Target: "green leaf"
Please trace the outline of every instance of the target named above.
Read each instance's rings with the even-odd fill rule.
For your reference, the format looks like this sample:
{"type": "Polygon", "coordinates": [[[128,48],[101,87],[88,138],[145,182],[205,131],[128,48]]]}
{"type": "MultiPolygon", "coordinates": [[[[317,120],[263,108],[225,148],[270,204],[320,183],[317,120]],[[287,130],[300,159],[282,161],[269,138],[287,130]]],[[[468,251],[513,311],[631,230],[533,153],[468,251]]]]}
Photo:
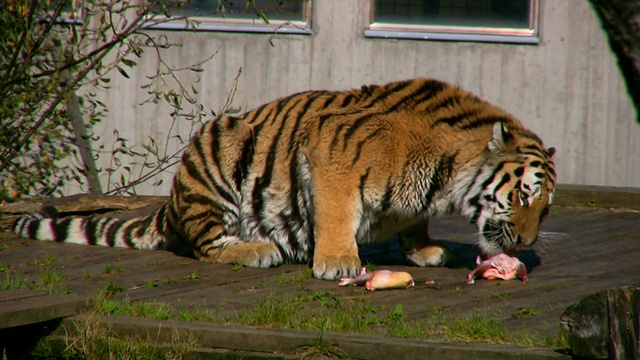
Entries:
{"type": "Polygon", "coordinates": [[[129,79],[130,77],[125,70],[120,67],[121,66],[116,66],[118,70],[121,74],[122,75],[126,78],[129,79]]]}
{"type": "Polygon", "coordinates": [[[124,58],[121,60],[126,66],[131,67],[133,67],[138,64],[134,61],[129,59],[124,58]]]}

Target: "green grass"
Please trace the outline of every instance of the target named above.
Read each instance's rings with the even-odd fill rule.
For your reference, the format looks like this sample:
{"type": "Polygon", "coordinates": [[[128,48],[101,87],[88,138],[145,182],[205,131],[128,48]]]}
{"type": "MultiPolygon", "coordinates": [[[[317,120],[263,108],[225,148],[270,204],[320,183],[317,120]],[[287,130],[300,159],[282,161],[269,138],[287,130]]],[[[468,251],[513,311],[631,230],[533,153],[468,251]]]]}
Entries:
{"type": "Polygon", "coordinates": [[[3,290],[19,289],[23,289],[28,288],[28,278],[21,269],[15,269],[10,266],[5,262],[0,262],[0,287],[3,290]]]}
{"type": "Polygon", "coordinates": [[[105,285],[103,290],[95,299],[93,308],[96,313],[103,315],[122,315],[163,320],[172,319],[174,311],[171,306],[163,303],[155,302],[131,302],[125,293],[126,289],[115,285],[112,281],[105,285]]]}
{"type": "Polygon", "coordinates": [[[27,263],[28,266],[49,265],[55,264],[56,263],[60,261],[58,258],[48,253],[46,253],[44,257],[41,259],[35,259],[27,263]]]}
{"type": "Polygon", "coordinates": [[[192,271],[184,277],[184,279],[189,280],[195,280],[200,279],[200,276],[197,271],[192,271]]]}
{"type": "Polygon", "coordinates": [[[144,287],[148,289],[156,287],[160,286],[159,285],[158,280],[150,280],[143,284],[143,288],[144,287]]]}
{"type": "Polygon", "coordinates": [[[41,269],[40,274],[36,278],[32,284],[32,288],[46,290],[49,294],[58,293],[67,293],[66,286],[66,280],[64,277],[62,271],[54,270],[48,267],[44,267],[46,268],[41,269]]]}
{"type": "MultiPolygon", "coordinates": [[[[177,310],[166,304],[151,302],[131,302],[126,295],[126,290],[109,282],[95,301],[93,314],[110,315],[124,315],[165,320],[176,319],[183,321],[244,325],[272,328],[288,328],[315,331],[319,334],[312,345],[299,348],[297,358],[341,358],[349,356],[343,350],[323,340],[322,334],[327,331],[380,335],[399,338],[414,338],[463,343],[479,342],[553,348],[566,348],[566,340],[553,335],[548,331],[542,333],[523,331],[509,332],[499,313],[488,310],[474,310],[466,314],[455,313],[436,307],[429,310],[427,321],[415,319],[399,304],[392,308],[371,305],[371,298],[361,291],[346,297],[327,291],[295,293],[290,296],[276,296],[275,291],[256,302],[252,309],[223,317],[219,310],[208,307],[184,307],[177,310]]],[[[194,341],[183,340],[161,346],[155,342],[134,337],[122,339],[110,333],[108,329],[92,320],[89,313],[87,322],[79,324],[73,334],[65,333],[62,346],[52,350],[52,344],[44,345],[48,355],[60,358],[102,358],[108,354],[117,352],[121,358],[134,358],[157,359],[178,358],[195,345],[194,341]]],[[[534,307],[521,311],[528,314],[535,313],[534,307]]]]}
{"type": "Polygon", "coordinates": [[[297,359],[324,359],[347,358],[348,354],[343,350],[336,346],[330,344],[323,339],[323,333],[321,332],[318,337],[314,340],[314,344],[310,346],[304,346],[298,349],[297,359]]]}
{"type": "Polygon", "coordinates": [[[484,311],[477,310],[468,315],[454,314],[435,308],[432,313],[430,322],[432,335],[435,339],[453,342],[478,342],[497,343],[501,344],[510,342],[507,333],[504,323],[498,318],[497,314],[484,311]]]}
{"type": "Polygon", "coordinates": [[[145,338],[138,336],[132,336],[122,337],[113,332],[110,328],[99,321],[93,313],[79,317],[74,327],[69,329],[59,329],[51,335],[41,340],[31,355],[38,358],[75,359],[146,359],[151,360],[180,359],[184,358],[188,351],[196,347],[197,343],[193,338],[183,334],[174,334],[169,343],[162,343],[151,336],[145,338]]]}
{"type": "MultiPolygon", "coordinates": [[[[96,311],[101,314],[110,315],[124,315],[160,319],[177,319],[183,321],[241,325],[270,328],[283,328],[322,332],[326,331],[378,335],[401,338],[421,338],[440,341],[469,343],[478,342],[543,347],[566,347],[566,342],[554,335],[550,330],[542,333],[522,331],[509,332],[502,317],[498,311],[476,309],[466,314],[455,313],[436,307],[427,311],[429,315],[426,321],[414,317],[406,312],[403,306],[399,304],[392,308],[372,305],[370,297],[358,292],[345,298],[329,291],[297,292],[290,296],[277,295],[274,291],[255,303],[250,310],[240,311],[232,315],[221,316],[220,310],[203,307],[182,307],[177,310],[165,304],[159,303],[131,302],[125,297],[116,297],[112,295],[104,295],[96,303],[96,311]]],[[[538,315],[542,313],[534,307],[520,309],[516,314],[521,317],[538,315]]]]}
{"type": "MultiPolygon", "coordinates": [[[[523,330],[509,331],[501,313],[493,310],[475,309],[465,313],[456,313],[437,307],[426,309],[427,315],[416,316],[406,311],[402,304],[389,307],[373,305],[370,294],[360,289],[352,289],[346,294],[337,294],[331,291],[310,291],[306,289],[283,294],[275,289],[253,303],[249,309],[230,314],[214,306],[193,306],[183,305],[176,307],[160,302],[130,300],[127,289],[110,280],[95,298],[91,314],[110,315],[122,315],[153,319],[240,325],[268,328],[285,328],[316,332],[320,334],[313,345],[300,348],[297,355],[301,358],[328,357],[338,358],[348,356],[342,350],[324,341],[321,336],[325,331],[377,335],[395,338],[413,338],[447,342],[513,344],[532,347],[567,348],[567,342],[552,331],[535,332],[523,330]]],[[[80,329],[76,335],[63,337],[62,353],[68,358],[102,358],[106,350],[122,352],[125,358],[165,359],[182,350],[173,349],[184,344],[163,346],[141,339],[120,339],[97,325],[87,325],[96,329],[80,329]]],[[[52,290],[65,281],[61,273],[46,267],[33,278],[25,275],[20,269],[15,269],[0,261],[0,285],[4,288],[26,288],[37,287],[52,290]]],[[[304,271],[291,274],[284,274],[276,279],[280,283],[299,283],[301,288],[312,273],[304,271]]],[[[510,316],[516,318],[523,318],[541,315],[541,311],[535,305],[522,308],[510,316]]],[[[506,298],[506,293],[492,292],[490,298],[501,299],[506,298]]],[[[145,287],[158,287],[159,279],[146,282],[145,287]]],[[[193,280],[200,278],[196,271],[183,278],[193,280]]],[[[266,282],[262,282],[253,287],[259,289],[267,288],[266,282]]],[[[451,292],[458,293],[463,289],[455,286],[451,292]]],[[[48,354],[56,354],[50,349],[48,354]]]]}
{"type": "Polygon", "coordinates": [[[503,292],[493,292],[492,290],[490,297],[493,299],[502,299],[506,298],[508,294],[503,292]]]}
{"type": "Polygon", "coordinates": [[[284,272],[279,275],[276,279],[276,284],[281,285],[287,283],[297,283],[302,284],[302,282],[313,277],[313,270],[307,266],[303,266],[305,267],[300,267],[300,271],[292,273],[289,278],[288,273],[284,272]]]}
{"type": "Polygon", "coordinates": [[[252,287],[252,289],[256,290],[257,289],[265,289],[267,286],[266,282],[263,280],[261,281],[252,287]]]}
{"type": "Polygon", "coordinates": [[[120,272],[124,271],[124,267],[121,261],[116,264],[114,269],[114,263],[107,263],[105,266],[105,274],[112,274],[114,270],[120,272]]]}
{"type": "Polygon", "coordinates": [[[451,291],[451,294],[454,295],[460,295],[462,294],[464,290],[463,290],[462,286],[458,285],[455,285],[451,291]]]}
{"type": "Polygon", "coordinates": [[[313,271],[312,268],[311,268],[307,266],[307,267],[302,268],[302,270],[294,273],[291,279],[291,282],[301,282],[308,279],[311,279],[313,275],[313,271]]]}
{"type": "Polygon", "coordinates": [[[128,290],[125,288],[117,285],[112,281],[108,281],[104,286],[101,295],[104,296],[111,296],[118,293],[126,292],[128,290]]]}
{"type": "Polygon", "coordinates": [[[559,335],[554,335],[547,325],[547,329],[542,332],[537,331],[533,332],[524,330],[517,331],[512,335],[510,337],[511,343],[522,346],[546,348],[565,349],[569,349],[569,342],[561,331],[559,335]]]}
{"type": "Polygon", "coordinates": [[[512,313],[512,317],[518,319],[528,317],[533,317],[538,316],[543,314],[543,312],[537,309],[537,305],[527,308],[519,308],[517,312],[513,314],[512,313]]]}
{"type": "Polygon", "coordinates": [[[4,290],[19,289],[44,290],[51,294],[63,294],[68,293],[66,286],[66,280],[61,271],[48,267],[44,267],[36,274],[27,275],[21,267],[14,268],[5,262],[0,262],[0,289],[4,290]]]}
{"type": "Polygon", "coordinates": [[[221,317],[217,311],[208,310],[203,308],[191,309],[180,309],[179,314],[179,319],[185,321],[192,321],[209,322],[223,324],[235,324],[273,328],[285,328],[324,331],[352,332],[369,334],[380,333],[380,325],[386,322],[398,322],[393,318],[387,318],[386,312],[381,308],[372,307],[368,298],[364,296],[351,297],[347,299],[342,298],[331,292],[319,291],[312,294],[295,293],[289,297],[277,296],[274,291],[266,297],[257,302],[251,310],[240,312],[232,316],[221,317]]]}

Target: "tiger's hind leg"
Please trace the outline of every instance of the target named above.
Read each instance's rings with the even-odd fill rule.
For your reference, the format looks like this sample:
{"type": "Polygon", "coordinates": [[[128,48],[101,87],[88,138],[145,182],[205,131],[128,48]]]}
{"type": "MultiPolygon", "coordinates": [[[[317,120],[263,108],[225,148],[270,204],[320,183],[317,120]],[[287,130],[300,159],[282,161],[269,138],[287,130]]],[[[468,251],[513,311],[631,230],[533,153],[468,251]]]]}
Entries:
{"type": "Polygon", "coordinates": [[[439,242],[431,241],[428,235],[428,219],[425,220],[405,230],[398,234],[406,260],[413,265],[424,267],[427,266],[445,266],[453,260],[453,256],[449,248],[446,244],[439,242]]]}
{"type": "Polygon", "coordinates": [[[209,244],[202,245],[196,253],[198,258],[201,260],[219,263],[236,264],[241,264],[250,267],[254,267],[265,268],[277,266],[283,263],[283,257],[277,246],[271,243],[249,242],[245,242],[234,236],[226,236],[209,244]]]}
{"type": "Polygon", "coordinates": [[[255,141],[250,127],[240,120],[232,117],[221,117],[204,125],[187,149],[175,177],[171,203],[168,215],[172,223],[180,225],[175,237],[191,248],[195,257],[201,260],[220,263],[241,264],[250,267],[268,267],[280,265],[283,261],[283,254],[277,246],[265,239],[242,238],[240,234],[240,215],[242,179],[246,176],[247,169],[238,164],[250,163],[254,152],[253,146],[255,141]]]}

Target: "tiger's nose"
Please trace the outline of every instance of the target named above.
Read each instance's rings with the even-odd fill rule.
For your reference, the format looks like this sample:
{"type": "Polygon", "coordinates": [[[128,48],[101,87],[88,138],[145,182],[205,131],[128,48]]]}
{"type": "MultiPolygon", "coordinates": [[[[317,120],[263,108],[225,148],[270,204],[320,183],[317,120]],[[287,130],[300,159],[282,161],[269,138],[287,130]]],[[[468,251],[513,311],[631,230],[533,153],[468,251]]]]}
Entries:
{"type": "Polygon", "coordinates": [[[519,246],[523,245],[523,240],[521,235],[519,233],[516,237],[515,242],[516,245],[519,246]]]}
{"type": "Polygon", "coordinates": [[[527,246],[531,245],[537,241],[538,235],[536,235],[532,238],[526,238],[524,237],[520,234],[519,233],[516,237],[515,242],[516,246],[527,246]]]}

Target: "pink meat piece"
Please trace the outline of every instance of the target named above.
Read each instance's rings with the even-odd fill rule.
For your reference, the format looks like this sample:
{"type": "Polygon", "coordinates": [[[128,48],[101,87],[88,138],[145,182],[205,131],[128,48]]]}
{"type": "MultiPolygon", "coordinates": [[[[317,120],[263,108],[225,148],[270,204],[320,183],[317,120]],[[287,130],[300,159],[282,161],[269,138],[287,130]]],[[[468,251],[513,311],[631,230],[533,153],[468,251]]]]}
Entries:
{"type": "Polygon", "coordinates": [[[497,254],[486,260],[482,261],[479,255],[477,258],[476,263],[477,265],[475,269],[467,275],[467,284],[474,284],[474,279],[476,274],[480,274],[480,276],[490,280],[496,279],[509,280],[519,277],[522,279],[523,283],[528,283],[527,272],[526,266],[515,257],[512,257],[505,254],[497,254]]]}
{"type": "Polygon", "coordinates": [[[413,280],[410,274],[406,272],[402,272],[386,270],[378,270],[367,273],[365,267],[362,267],[358,276],[354,278],[341,278],[338,285],[341,286],[351,285],[358,286],[365,286],[367,290],[380,290],[385,289],[408,288],[415,285],[413,280]]]}

